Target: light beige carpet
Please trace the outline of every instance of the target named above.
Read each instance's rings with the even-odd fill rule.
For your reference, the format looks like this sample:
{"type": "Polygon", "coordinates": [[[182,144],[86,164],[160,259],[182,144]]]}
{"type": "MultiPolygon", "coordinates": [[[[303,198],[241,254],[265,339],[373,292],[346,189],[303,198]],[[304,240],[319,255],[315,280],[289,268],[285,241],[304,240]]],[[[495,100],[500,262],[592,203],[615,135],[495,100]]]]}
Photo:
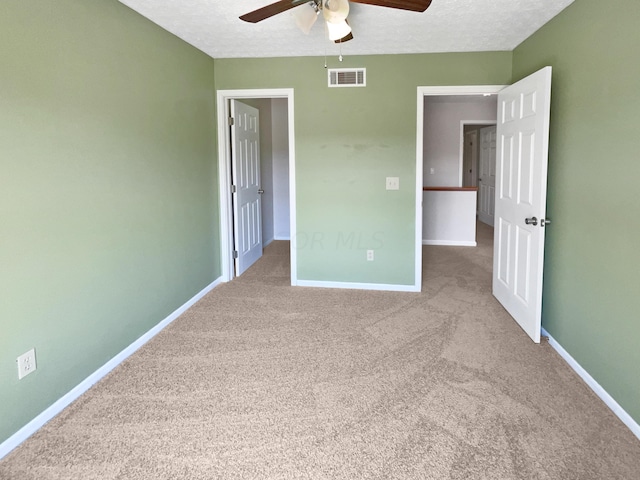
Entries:
{"type": "Polygon", "coordinates": [[[221,285],[0,463],[0,478],[15,480],[46,479],[497,479],[640,479],[640,443],[546,343],[535,346],[491,296],[491,231],[480,224],[480,247],[425,247],[424,290],[421,294],[294,288],[289,286],[288,244],[276,242],[267,248],[263,259],[238,280],[221,285]]]}

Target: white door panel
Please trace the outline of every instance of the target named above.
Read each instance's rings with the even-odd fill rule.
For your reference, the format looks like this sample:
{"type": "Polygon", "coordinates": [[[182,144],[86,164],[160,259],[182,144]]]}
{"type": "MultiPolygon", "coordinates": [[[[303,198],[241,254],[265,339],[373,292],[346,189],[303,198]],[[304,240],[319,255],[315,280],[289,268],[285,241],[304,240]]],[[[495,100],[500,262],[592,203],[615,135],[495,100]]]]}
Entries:
{"type": "Polygon", "coordinates": [[[546,67],[500,92],[498,96],[498,121],[497,130],[498,152],[496,176],[495,219],[493,293],[517,322],[536,343],[540,341],[545,228],[542,221],[546,214],[546,194],[551,75],[551,67],[546,67]],[[536,225],[531,222],[534,216],[537,221],[536,225]]]}
{"type": "Polygon", "coordinates": [[[231,99],[231,115],[234,120],[231,129],[232,161],[232,181],[235,188],[233,205],[234,215],[234,230],[235,248],[238,253],[236,261],[236,275],[239,276],[262,256],[260,176],[259,135],[259,110],[231,99]]]}

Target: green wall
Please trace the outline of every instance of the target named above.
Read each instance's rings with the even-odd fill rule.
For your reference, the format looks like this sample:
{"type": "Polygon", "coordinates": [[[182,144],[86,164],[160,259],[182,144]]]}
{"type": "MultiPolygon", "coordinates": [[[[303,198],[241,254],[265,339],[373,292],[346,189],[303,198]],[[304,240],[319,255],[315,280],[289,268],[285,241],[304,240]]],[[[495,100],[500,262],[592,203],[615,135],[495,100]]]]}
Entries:
{"type": "Polygon", "coordinates": [[[0,443],[220,275],[214,89],[295,88],[298,279],[411,285],[414,281],[416,86],[438,85],[507,84],[549,64],[554,67],[549,174],[548,216],[555,221],[547,232],[543,325],[635,419],[640,422],[640,349],[638,248],[640,200],[634,189],[640,168],[636,159],[640,146],[635,127],[640,122],[640,65],[629,53],[640,40],[634,19],[640,18],[640,4],[635,0],[618,0],[605,10],[597,0],[579,0],[512,52],[346,57],[342,64],[330,57],[330,67],[367,67],[367,88],[328,89],[323,58],[211,59],[116,2],[2,0],[0,7],[0,170],[0,404],[4,413],[0,418],[0,443]],[[39,370],[18,382],[14,359],[34,346],[37,351],[39,370]],[[386,192],[384,177],[400,176],[401,191],[386,192]],[[376,249],[376,262],[365,262],[365,249],[376,249]]]}
{"type": "Polygon", "coordinates": [[[367,67],[367,88],[328,88],[323,57],[251,59],[217,59],[215,72],[217,89],[294,88],[296,160],[297,232],[291,232],[298,240],[298,280],[308,280],[413,285],[415,273],[415,191],[417,87],[433,85],[506,84],[511,81],[511,52],[492,52],[467,54],[440,54],[346,57],[341,64],[332,56],[329,67],[367,67]],[[386,176],[400,176],[400,191],[385,191],[386,176]],[[366,262],[366,249],[375,249],[375,262],[366,262]]]}
{"type": "Polygon", "coordinates": [[[219,248],[215,121],[214,61],[114,0],[1,0],[0,5],[0,391],[0,443],[7,438],[220,275],[219,248]],[[22,380],[17,380],[16,357],[35,346],[39,369],[22,380]]]}
{"type": "Polygon", "coordinates": [[[638,343],[640,336],[640,294],[640,251],[638,247],[640,235],[640,198],[638,192],[640,137],[637,131],[640,121],[640,65],[636,50],[640,43],[640,3],[636,0],[618,0],[605,4],[597,0],[578,0],[514,51],[514,81],[545,65],[553,66],[552,99],[548,188],[548,217],[554,221],[547,231],[543,305],[543,326],[615,399],[636,421],[640,423],[640,349],[638,343]]]}

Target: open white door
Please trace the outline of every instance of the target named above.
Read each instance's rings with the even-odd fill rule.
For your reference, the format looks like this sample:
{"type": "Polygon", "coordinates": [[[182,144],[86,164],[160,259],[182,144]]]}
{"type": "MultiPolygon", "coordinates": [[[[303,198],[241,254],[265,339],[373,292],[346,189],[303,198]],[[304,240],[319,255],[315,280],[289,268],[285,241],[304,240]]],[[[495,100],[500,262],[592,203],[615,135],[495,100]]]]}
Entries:
{"type": "Polygon", "coordinates": [[[231,116],[233,120],[231,128],[232,162],[233,219],[235,246],[237,254],[235,269],[237,277],[243,273],[262,256],[262,234],[261,221],[259,123],[259,110],[234,100],[230,100],[230,106],[231,116]]]}
{"type": "Polygon", "coordinates": [[[497,154],[493,280],[493,294],[535,343],[540,343],[542,292],[545,231],[547,173],[551,78],[551,67],[546,67],[498,93],[497,154]]]}
{"type": "Polygon", "coordinates": [[[480,129],[480,155],[478,185],[478,219],[484,223],[494,227],[495,197],[496,173],[496,126],[491,126],[480,129]]]}

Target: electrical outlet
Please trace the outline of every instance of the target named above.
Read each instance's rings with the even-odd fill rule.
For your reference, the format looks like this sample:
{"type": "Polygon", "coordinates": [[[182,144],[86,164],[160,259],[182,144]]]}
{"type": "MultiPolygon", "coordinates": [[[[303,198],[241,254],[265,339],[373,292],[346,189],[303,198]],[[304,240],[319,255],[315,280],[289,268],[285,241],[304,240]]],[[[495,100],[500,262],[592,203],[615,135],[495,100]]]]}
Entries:
{"type": "Polygon", "coordinates": [[[27,375],[36,370],[37,366],[36,364],[35,349],[31,349],[31,350],[21,355],[17,359],[18,375],[18,379],[22,379],[27,375]]]}
{"type": "Polygon", "coordinates": [[[386,177],[386,189],[389,190],[399,190],[399,177],[386,177]]]}
{"type": "Polygon", "coordinates": [[[367,250],[367,261],[374,261],[374,250],[367,250]]]}

